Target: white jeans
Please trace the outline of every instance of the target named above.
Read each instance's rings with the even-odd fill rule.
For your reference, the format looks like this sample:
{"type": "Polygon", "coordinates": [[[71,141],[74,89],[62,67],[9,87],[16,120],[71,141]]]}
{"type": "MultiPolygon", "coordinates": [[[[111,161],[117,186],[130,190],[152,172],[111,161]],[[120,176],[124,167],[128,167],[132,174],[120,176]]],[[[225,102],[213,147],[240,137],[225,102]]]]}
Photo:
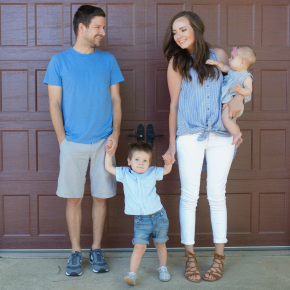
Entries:
{"type": "Polygon", "coordinates": [[[199,195],[201,172],[204,156],[206,154],[207,166],[207,197],[210,205],[211,221],[214,239],[214,243],[226,243],[227,223],[227,214],[225,193],[225,189],[228,175],[233,158],[235,145],[231,145],[232,137],[221,137],[210,133],[209,138],[203,141],[197,141],[200,134],[192,134],[179,136],[177,140],[177,154],[181,185],[180,213],[181,235],[181,243],[187,245],[193,245],[195,241],[196,208],[199,195]]]}

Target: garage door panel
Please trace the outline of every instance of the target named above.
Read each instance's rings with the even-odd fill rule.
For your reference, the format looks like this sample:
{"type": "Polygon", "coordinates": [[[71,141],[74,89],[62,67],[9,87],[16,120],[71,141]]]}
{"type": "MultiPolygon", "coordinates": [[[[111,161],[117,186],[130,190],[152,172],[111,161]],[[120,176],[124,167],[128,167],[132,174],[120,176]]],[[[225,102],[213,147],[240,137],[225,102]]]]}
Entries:
{"type": "Polygon", "coordinates": [[[38,201],[38,236],[47,236],[52,237],[61,236],[65,237],[67,234],[67,230],[65,216],[65,199],[60,198],[56,196],[53,192],[52,195],[37,195],[38,201]]]}
{"type": "Polygon", "coordinates": [[[131,235],[133,239],[134,229],[134,216],[130,215],[125,215],[124,212],[125,205],[124,200],[124,194],[119,194],[121,195],[118,195],[114,198],[110,199],[108,203],[108,209],[107,230],[107,234],[110,236],[123,235],[121,234],[127,235],[131,235]]]}
{"type": "Polygon", "coordinates": [[[286,203],[286,192],[277,193],[273,193],[267,192],[269,193],[260,193],[259,198],[260,198],[259,219],[259,233],[267,233],[271,234],[280,233],[285,233],[285,215],[286,207],[285,209],[286,203]]]}
{"type": "Polygon", "coordinates": [[[228,30],[227,39],[227,45],[237,46],[238,45],[247,45],[254,46],[254,38],[255,34],[254,32],[255,10],[255,6],[252,4],[247,4],[245,5],[227,5],[227,26],[228,30]]]}
{"type": "Polygon", "coordinates": [[[31,236],[30,221],[30,200],[29,195],[11,195],[7,196],[3,195],[3,203],[2,201],[3,206],[2,210],[3,214],[3,233],[4,237],[7,236],[15,236],[13,237],[22,236],[31,236]]]}
{"type": "Polygon", "coordinates": [[[289,5],[283,5],[276,3],[279,5],[262,5],[262,46],[283,46],[285,47],[289,46],[289,5]],[[279,33],[277,33],[276,27],[279,27],[279,33]]]}
{"type": "Polygon", "coordinates": [[[60,153],[58,140],[57,140],[55,132],[51,130],[52,131],[36,131],[36,148],[37,152],[36,153],[36,171],[53,171],[58,173],[59,171],[59,153],[60,153]]]}

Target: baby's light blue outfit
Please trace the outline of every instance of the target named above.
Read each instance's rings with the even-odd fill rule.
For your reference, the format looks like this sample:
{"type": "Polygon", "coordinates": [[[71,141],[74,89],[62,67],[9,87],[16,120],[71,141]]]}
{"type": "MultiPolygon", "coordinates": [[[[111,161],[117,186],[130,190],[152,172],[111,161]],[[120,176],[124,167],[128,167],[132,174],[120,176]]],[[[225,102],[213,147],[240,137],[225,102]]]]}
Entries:
{"type": "MultiPolygon", "coordinates": [[[[222,104],[224,104],[230,102],[234,96],[238,94],[237,92],[231,90],[231,86],[236,85],[238,82],[243,89],[244,87],[243,83],[246,78],[246,77],[251,76],[253,79],[253,76],[248,72],[243,74],[239,74],[231,69],[227,72],[229,73],[224,77],[222,87],[222,91],[221,100],[222,104]]],[[[251,99],[251,95],[244,97],[244,103],[249,102],[251,99]]],[[[244,109],[244,104],[242,109],[234,118],[236,118],[240,117],[243,113],[244,109]]]]}

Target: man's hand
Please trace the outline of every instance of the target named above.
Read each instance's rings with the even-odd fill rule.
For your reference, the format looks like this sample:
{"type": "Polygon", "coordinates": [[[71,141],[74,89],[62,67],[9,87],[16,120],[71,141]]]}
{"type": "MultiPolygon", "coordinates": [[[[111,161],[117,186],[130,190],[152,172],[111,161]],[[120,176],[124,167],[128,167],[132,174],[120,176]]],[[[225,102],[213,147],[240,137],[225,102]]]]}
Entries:
{"type": "Polygon", "coordinates": [[[243,105],[243,101],[244,97],[241,95],[235,95],[233,99],[228,103],[229,109],[229,118],[231,118],[237,115],[242,109],[243,105]]]}
{"type": "Polygon", "coordinates": [[[59,144],[59,148],[60,146],[64,139],[65,139],[66,135],[62,136],[62,137],[58,139],[59,144]]]}
{"type": "Polygon", "coordinates": [[[106,151],[110,157],[114,155],[117,149],[119,136],[115,133],[113,132],[108,138],[106,142],[106,151]]]}

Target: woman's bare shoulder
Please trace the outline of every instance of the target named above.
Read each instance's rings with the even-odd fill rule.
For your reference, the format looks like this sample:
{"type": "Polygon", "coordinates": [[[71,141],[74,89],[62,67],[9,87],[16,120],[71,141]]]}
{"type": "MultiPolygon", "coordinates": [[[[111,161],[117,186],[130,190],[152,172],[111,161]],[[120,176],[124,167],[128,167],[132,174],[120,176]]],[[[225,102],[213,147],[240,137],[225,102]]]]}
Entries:
{"type": "Polygon", "coordinates": [[[214,48],[214,51],[219,62],[221,62],[227,64],[228,62],[229,57],[228,56],[226,52],[221,48],[214,48]]]}

